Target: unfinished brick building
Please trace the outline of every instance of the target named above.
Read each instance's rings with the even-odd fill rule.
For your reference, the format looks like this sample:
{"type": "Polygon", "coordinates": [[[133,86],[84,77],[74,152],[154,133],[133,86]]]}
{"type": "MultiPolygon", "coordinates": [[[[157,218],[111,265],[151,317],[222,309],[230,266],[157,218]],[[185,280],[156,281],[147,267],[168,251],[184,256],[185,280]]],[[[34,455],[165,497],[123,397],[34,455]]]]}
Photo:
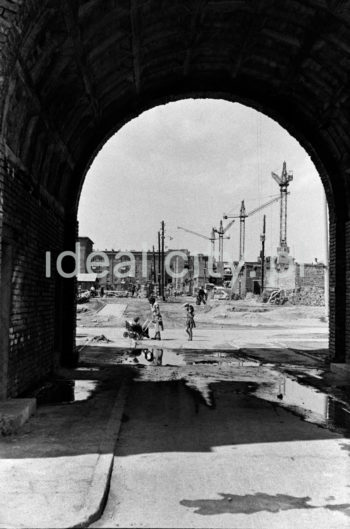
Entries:
{"type": "Polygon", "coordinates": [[[85,175],[94,157],[106,140],[129,120],[152,106],[187,97],[223,98],[252,106],[278,121],[304,146],[318,170],[326,191],[330,212],[330,349],[335,361],[350,361],[350,235],[349,212],[350,132],[350,1],[343,0],[0,0],[0,106],[1,128],[0,175],[1,306],[0,359],[0,393],[2,398],[17,396],[48,373],[58,364],[74,364],[75,309],[74,304],[74,280],[45,276],[45,252],[51,251],[54,258],[63,250],[73,249],[77,233],[77,207],[85,175]]]}

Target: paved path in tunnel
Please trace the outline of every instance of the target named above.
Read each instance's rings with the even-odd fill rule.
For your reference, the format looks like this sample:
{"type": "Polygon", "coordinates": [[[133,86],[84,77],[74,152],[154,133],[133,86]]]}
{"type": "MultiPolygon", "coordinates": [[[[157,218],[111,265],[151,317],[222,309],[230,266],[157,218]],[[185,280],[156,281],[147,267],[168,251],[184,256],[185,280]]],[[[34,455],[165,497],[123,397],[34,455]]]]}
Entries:
{"type": "Polygon", "coordinates": [[[250,381],[221,381],[200,387],[180,380],[157,382],[148,379],[143,369],[142,378],[131,386],[117,446],[109,496],[104,515],[93,527],[167,527],[263,529],[290,529],[322,528],[343,529],[349,526],[350,503],[349,472],[349,455],[342,436],[302,420],[290,411],[248,394],[254,384],[259,385],[259,381],[252,376],[250,381]]]}

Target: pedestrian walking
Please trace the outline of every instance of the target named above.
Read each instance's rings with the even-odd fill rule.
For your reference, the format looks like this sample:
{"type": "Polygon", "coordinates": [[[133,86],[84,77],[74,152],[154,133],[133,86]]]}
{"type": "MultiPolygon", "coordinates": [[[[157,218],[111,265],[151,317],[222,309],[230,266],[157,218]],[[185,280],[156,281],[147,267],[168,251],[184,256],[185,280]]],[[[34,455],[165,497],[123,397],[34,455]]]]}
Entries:
{"type": "Polygon", "coordinates": [[[193,328],[195,328],[194,313],[194,308],[191,304],[187,303],[182,306],[187,309],[186,310],[186,326],[185,330],[188,335],[189,336],[188,341],[192,341],[193,339],[193,328]]]}
{"type": "Polygon", "coordinates": [[[156,299],[153,294],[151,294],[148,299],[149,303],[150,303],[151,309],[151,311],[154,304],[156,301],[156,299]]]}
{"type": "Polygon", "coordinates": [[[153,339],[160,340],[161,340],[160,329],[163,331],[164,329],[162,317],[159,306],[158,302],[155,301],[152,307],[152,320],[155,326],[155,335],[153,339]]]}
{"type": "Polygon", "coordinates": [[[199,306],[202,302],[205,306],[206,302],[206,298],[204,289],[201,287],[198,292],[199,306]]]}

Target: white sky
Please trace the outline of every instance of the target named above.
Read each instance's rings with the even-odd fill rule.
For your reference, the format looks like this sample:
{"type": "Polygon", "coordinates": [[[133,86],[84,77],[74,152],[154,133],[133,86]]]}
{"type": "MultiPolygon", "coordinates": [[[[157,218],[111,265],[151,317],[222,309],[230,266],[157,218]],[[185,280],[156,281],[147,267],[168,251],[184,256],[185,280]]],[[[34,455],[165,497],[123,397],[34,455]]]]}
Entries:
{"type": "MultiPolygon", "coordinates": [[[[311,159],[298,142],[274,121],[251,108],[221,100],[193,100],[189,99],[153,108],[126,125],[105,144],[89,170],[82,192],[79,210],[80,236],[90,236],[98,249],[139,249],[157,246],[157,234],[162,220],[166,221],[166,233],[174,239],[165,243],[172,248],[187,248],[192,252],[209,253],[209,244],[205,240],[178,230],[178,225],[209,236],[212,226],[218,226],[224,212],[238,213],[243,198],[248,212],[279,193],[279,188],[271,176],[271,171],[281,174],[283,161],[287,160],[287,169],[293,170],[295,180],[291,183],[288,207],[288,242],[293,256],[300,262],[309,262],[316,258],[324,260],[324,220],[323,187],[311,159]]],[[[275,254],[279,241],[279,202],[246,219],[246,260],[256,260],[260,250],[260,236],[263,214],[267,215],[267,230],[266,249],[267,255],[275,254]]],[[[239,241],[239,220],[228,232],[232,239],[225,241],[225,259],[238,259],[239,241]]]]}

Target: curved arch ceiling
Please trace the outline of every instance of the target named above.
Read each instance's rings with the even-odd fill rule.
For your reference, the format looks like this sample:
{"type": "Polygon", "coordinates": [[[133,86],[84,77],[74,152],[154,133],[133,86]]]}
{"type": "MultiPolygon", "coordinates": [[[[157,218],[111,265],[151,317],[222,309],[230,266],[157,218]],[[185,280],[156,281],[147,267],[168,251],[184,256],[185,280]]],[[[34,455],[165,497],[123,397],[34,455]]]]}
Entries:
{"type": "Polygon", "coordinates": [[[349,124],[350,5],[347,0],[197,0],[57,0],[21,2],[13,0],[6,2],[7,10],[0,23],[7,46],[3,45],[2,62],[2,129],[7,151],[28,176],[41,185],[62,204],[74,210],[87,166],[103,141],[131,117],[157,103],[186,96],[208,95],[246,102],[274,117],[316,154],[332,175],[332,186],[341,196],[343,185],[337,172],[345,174],[349,164],[350,141],[349,124]]]}

